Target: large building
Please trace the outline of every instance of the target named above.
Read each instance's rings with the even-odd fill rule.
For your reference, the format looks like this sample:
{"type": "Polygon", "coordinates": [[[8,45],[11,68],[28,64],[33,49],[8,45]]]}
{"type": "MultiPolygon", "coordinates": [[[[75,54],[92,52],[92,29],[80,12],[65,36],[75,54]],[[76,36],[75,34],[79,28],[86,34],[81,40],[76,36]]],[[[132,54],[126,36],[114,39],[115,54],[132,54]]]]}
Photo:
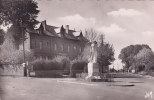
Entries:
{"type": "Polygon", "coordinates": [[[81,54],[84,49],[85,46],[88,41],[83,35],[81,31],[80,32],[73,30],[69,29],[69,25],[66,25],[64,28],[63,25],[61,27],[57,27],[49,25],[46,24],[46,21],[42,21],[38,29],[32,30],[27,30],[26,33],[26,38],[27,38],[25,42],[25,49],[27,50],[31,50],[34,52],[34,56],[37,58],[42,59],[51,59],[56,56],[65,56],[70,58],[71,59],[75,58],[76,57],[80,54],[81,54]],[[80,34],[77,36],[75,35],[80,34]]]}

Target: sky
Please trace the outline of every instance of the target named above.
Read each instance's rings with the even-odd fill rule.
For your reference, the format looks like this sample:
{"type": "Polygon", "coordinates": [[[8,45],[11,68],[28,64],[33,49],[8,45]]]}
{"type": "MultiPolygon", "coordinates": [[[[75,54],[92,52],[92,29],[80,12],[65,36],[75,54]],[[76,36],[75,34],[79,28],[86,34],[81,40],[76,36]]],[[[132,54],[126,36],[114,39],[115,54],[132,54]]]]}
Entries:
{"type": "Polygon", "coordinates": [[[105,36],[105,41],[111,43],[109,44],[113,44],[115,51],[115,56],[116,60],[113,65],[117,68],[121,68],[122,66],[118,57],[119,54],[121,49],[127,46],[134,44],[148,44],[154,51],[154,44],[153,46],[154,38],[154,5],[154,0],[37,0],[40,13],[38,19],[40,21],[46,20],[49,25],[57,26],[66,25],[70,25],[70,28],[80,31],[80,30],[85,31],[85,29],[92,28],[99,32],[99,34],[104,34],[105,36]]]}

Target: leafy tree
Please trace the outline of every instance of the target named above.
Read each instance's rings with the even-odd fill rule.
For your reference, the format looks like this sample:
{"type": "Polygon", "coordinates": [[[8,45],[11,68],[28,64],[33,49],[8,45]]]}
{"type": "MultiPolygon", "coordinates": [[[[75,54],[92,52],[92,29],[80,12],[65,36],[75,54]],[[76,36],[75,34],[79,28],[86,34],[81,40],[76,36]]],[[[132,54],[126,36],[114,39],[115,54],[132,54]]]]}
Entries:
{"type": "Polygon", "coordinates": [[[0,23],[3,24],[3,23],[6,24],[10,24],[10,23],[14,25],[20,25],[21,21],[22,21],[23,24],[28,27],[34,27],[34,25],[35,25],[39,22],[37,21],[36,20],[37,16],[39,12],[39,10],[37,10],[38,7],[36,2],[33,0],[0,0],[0,23]]]}
{"type": "Polygon", "coordinates": [[[4,38],[4,32],[1,28],[0,30],[0,45],[3,44],[4,38]]]}
{"type": "Polygon", "coordinates": [[[148,71],[154,67],[154,54],[151,49],[143,48],[144,49],[140,50],[138,54],[134,57],[135,61],[135,63],[138,70],[139,68],[140,67],[144,66],[145,67],[144,70],[147,71],[148,71]]]}
{"type": "MultiPolygon", "coordinates": [[[[23,51],[21,50],[17,50],[14,44],[14,39],[11,34],[6,34],[4,38],[5,38],[5,40],[3,44],[1,45],[0,46],[0,64],[16,64],[24,62],[22,61],[23,59],[23,51]]],[[[33,58],[33,52],[25,51],[26,57],[26,61],[27,61],[33,58]]]]}
{"type": "Polygon", "coordinates": [[[0,0],[0,24],[6,25],[11,24],[12,24],[12,27],[14,27],[15,32],[11,32],[9,33],[14,35],[16,40],[17,40],[21,39],[22,35],[21,28],[22,27],[34,28],[35,26],[38,22],[36,19],[39,12],[37,4],[37,2],[33,0],[0,0]]]}
{"type": "Polygon", "coordinates": [[[122,49],[119,55],[119,59],[120,59],[123,61],[121,62],[125,64],[125,68],[128,69],[129,69],[130,66],[132,66],[135,60],[134,61],[134,56],[136,56],[140,50],[144,49],[142,48],[152,49],[147,45],[132,45],[128,46],[122,49]]]}
{"type": "Polygon", "coordinates": [[[111,65],[114,60],[115,60],[114,55],[114,51],[113,46],[108,43],[101,43],[101,46],[100,44],[98,51],[99,49],[98,54],[98,62],[101,66],[102,73],[103,72],[107,72],[108,70],[108,66],[111,65]]]}
{"type": "Polygon", "coordinates": [[[88,63],[89,62],[90,54],[90,45],[88,45],[90,44],[86,45],[81,55],[77,57],[79,58],[75,59],[75,62],[77,60],[79,62],[84,62],[88,63]]]}

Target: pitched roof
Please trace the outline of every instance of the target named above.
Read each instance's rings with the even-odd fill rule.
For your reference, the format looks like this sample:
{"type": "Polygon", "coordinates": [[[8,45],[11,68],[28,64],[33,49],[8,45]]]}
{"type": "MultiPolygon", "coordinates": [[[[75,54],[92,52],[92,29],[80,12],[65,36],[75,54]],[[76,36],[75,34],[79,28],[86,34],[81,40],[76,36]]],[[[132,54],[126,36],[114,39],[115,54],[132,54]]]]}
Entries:
{"type": "Polygon", "coordinates": [[[26,32],[38,34],[37,30],[32,29],[28,28],[26,28],[26,32]]]}
{"type": "Polygon", "coordinates": [[[77,40],[77,38],[72,34],[77,31],[72,30],[69,30],[68,33],[65,34],[66,38],[71,39],[77,40]]]}
{"type": "Polygon", "coordinates": [[[81,31],[79,36],[75,36],[81,41],[88,42],[89,40],[83,36],[82,32],[81,31]]]}
{"type": "Polygon", "coordinates": [[[75,28],[74,30],[70,30],[68,25],[67,24],[68,28],[64,28],[62,24],[61,28],[59,27],[48,25],[47,26],[46,21],[42,21],[38,29],[33,30],[29,29],[26,29],[28,32],[38,34],[50,36],[53,36],[63,38],[74,40],[85,41],[83,42],[88,42],[88,38],[87,40],[83,35],[81,31],[79,34],[79,31],[75,31],[75,28]]]}
{"type": "Polygon", "coordinates": [[[68,29],[68,33],[67,31],[66,33],[67,28],[66,30],[63,26],[64,25],[62,25],[59,32],[57,34],[60,36],[58,37],[70,39],[77,40],[77,38],[72,34],[77,31],[68,29]]]}
{"type": "Polygon", "coordinates": [[[55,29],[59,27],[48,25],[47,26],[46,21],[42,21],[40,27],[40,28],[43,27],[43,32],[45,35],[52,36],[56,36],[57,37],[58,36],[55,30],[55,29]]]}

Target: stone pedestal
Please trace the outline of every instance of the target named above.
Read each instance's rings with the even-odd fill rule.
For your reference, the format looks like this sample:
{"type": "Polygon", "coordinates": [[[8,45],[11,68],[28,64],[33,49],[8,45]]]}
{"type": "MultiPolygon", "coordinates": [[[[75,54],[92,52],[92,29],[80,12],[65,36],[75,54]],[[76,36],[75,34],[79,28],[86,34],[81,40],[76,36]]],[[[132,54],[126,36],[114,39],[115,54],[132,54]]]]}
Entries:
{"type": "Polygon", "coordinates": [[[99,73],[99,67],[98,63],[90,63],[92,62],[88,63],[88,74],[94,75],[95,73],[99,73]]]}
{"type": "Polygon", "coordinates": [[[99,65],[100,64],[91,62],[89,63],[88,64],[88,77],[87,75],[86,79],[101,79],[99,75],[100,71],[99,73],[99,65]]]}

